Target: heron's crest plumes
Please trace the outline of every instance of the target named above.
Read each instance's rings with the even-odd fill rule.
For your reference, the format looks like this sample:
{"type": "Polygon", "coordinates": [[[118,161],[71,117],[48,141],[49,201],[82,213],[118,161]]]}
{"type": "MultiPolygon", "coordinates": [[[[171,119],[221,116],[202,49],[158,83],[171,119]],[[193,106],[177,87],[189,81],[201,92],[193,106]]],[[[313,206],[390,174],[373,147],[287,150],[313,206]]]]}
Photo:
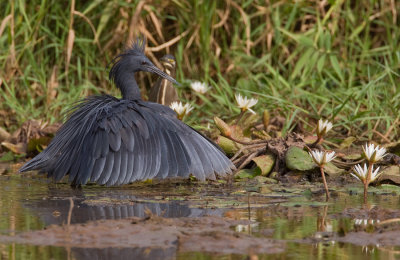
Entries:
{"type": "Polygon", "coordinates": [[[124,62],[124,58],[126,58],[130,56],[144,56],[144,52],[145,48],[147,42],[145,37],[141,35],[137,37],[136,41],[133,41],[131,45],[123,52],[113,58],[109,64],[110,66],[112,63],[112,67],[109,73],[109,79],[114,82],[116,77],[117,71],[124,62]]]}

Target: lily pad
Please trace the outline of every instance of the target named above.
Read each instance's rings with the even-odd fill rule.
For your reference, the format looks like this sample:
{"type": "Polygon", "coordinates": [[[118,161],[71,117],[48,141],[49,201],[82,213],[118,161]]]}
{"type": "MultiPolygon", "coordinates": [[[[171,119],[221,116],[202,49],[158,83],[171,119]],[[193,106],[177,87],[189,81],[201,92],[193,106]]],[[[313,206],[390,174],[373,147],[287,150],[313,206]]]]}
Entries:
{"type": "Polygon", "coordinates": [[[262,177],[263,176],[268,176],[268,175],[271,171],[274,165],[275,161],[275,156],[272,154],[265,154],[260,156],[259,156],[252,159],[256,164],[259,169],[260,169],[262,177]]]}
{"type": "Polygon", "coordinates": [[[309,206],[315,206],[313,207],[321,206],[325,206],[333,204],[328,202],[323,202],[315,201],[309,200],[311,201],[296,201],[281,203],[280,206],[289,207],[309,206]]]}
{"type": "Polygon", "coordinates": [[[255,177],[256,175],[257,177],[257,172],[253,169],[243,169],[239,171],[234,175],[235,179],[250,179],[255,177]]]}
{"type": "Polygon", "coordinates": [[[341,158],[348,160],[358,160],[362,158],[362,157],[361,153],[353,153],[345,155],[341,158]]]}
{"type": "Polygon", "coordinates": [[[337,167],[333,164],[331,163],[327,163],[324,167],[324,169],[325,173],[329,174],[331,177],[335,177],[340,175],[346,171],[343,169],[341,169],[337,167]]]}
{"type": "Polygon", "coordinates": [[[274,179],[262,176],[257,176],[253,178],[259,183],[275,184],[279,182],[278,181],[274,179]]]}
{"type": "Polygon", "coordinates": [[[286,165],[289,169],[293,170],[297,170],[304,171],[314,169],[315,165],[312,159],[308,153],[300,148],[295,146],[291,146],[288,150],[285,157],[286,165]]]}
{"type": "Polygon", "coordinates": [[[400,187],[396,185],[387,184],[383,184],[379,186],[378,189],[388,192],[393,192],[397,194],[400,194],[400,187]]]}
{"type": "Polygon", "coordinates": [[[260,185],[258,192],[261,194],[267,194],[272,193],[272,191],[268,186],[264,185],[262,185],[261,187],[260,185]]]}
{"type": "Polygon", "coordinates": [[[383,170],[379,179],[381,182],[385,180],[389,180],[398,185],[400,185],[400,166],[394,165],[388,167],[383,170]]]}

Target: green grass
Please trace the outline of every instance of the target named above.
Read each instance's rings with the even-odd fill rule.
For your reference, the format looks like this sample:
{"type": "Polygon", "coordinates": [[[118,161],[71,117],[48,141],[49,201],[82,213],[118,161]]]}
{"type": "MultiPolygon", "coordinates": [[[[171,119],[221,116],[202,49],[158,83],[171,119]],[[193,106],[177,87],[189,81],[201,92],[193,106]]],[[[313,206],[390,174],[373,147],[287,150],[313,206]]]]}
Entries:
{"type": "MultiPolygon", "coordinates": [[[[149,47],[156,47],[180,35],[180,40],[159,51],[148,49],[150,58],[158,58],[169,52],[176,56],[178,64],[177,79],[185,84],[180,89],[181,98],[192,101],[202,99],[202,103],[186,121],[192,125],[209,123],[215,115],[228,119],[240,112],[235,106],[234,94],[238,92],[260,98],[255,111],[261,112],[266,108],[273,115],[283,116],[287,120],[283,130],[290,131],[300,124],[310,131],[318,118],[323,117],[333,120],[338,134],[342,136],[354,135],[382,142],[390,142],[399,139],[400,95],[399,81],[400,37],[400,2],[387,0],[345,1],[330,0],[322,7],[319,1],[270,1],[269,6],[263,1],[203,1],[197,0],[151,1],[143,5],[136,1],[111,0],[77,1],[73,7],[73,1],[42,0],[30,1],[19,0],[15,1],[2,1],[0,5],[0,50],[1,110],[8,111],[0,119],[0,125],[7,128],[17,127],[28,119],[43,119],[53,122],[62,120],[62,114],[71,103],[82,97],[96,93],[120,94],[108,81],[106,65],[130,40],[132,36],[140,32],[148,36],[149,47]],[[207,81],[213,89],[202,97],[195,97],[188,87],[190,80],[207,81]],[[75,31],[73,46],[67,43],[70,29],[75,31]],[[72,56],[68,62],[68,51],[72,56]]],[[[156,77],[142,73],[138,78],[144,94],[156,77]]]]}

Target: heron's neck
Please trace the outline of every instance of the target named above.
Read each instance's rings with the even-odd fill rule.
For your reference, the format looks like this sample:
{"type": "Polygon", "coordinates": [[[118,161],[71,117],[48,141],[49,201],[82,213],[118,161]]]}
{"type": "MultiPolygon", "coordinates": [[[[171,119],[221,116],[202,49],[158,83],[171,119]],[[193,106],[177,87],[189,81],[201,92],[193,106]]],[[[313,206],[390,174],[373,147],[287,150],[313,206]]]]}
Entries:
{"type": "Polygon", "coordinates": [[[136,99],[141,99],[140,91],[138,85],[132,72],[130,72],[123,70],[124,71],[120,71],[118,77],[115,78],[117,79],[115,82],[116,85],[120,90],[122,94],[123,99],[135,100],[136,99]]]}

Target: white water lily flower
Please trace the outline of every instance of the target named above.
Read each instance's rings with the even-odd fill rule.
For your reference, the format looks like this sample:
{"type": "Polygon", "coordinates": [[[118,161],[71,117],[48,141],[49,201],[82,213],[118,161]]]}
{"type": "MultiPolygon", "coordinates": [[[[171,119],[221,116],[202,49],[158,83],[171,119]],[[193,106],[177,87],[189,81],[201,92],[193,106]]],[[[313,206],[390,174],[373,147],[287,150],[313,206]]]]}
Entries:
{"type": "Polygon", "coordinates": [[[327,120],[323,121],[322,119],[319,119],[316,131],[317,132],[317,136],[320,137],[324,136],[327,132],[331,130],[333,126],[333,124],[327,120]]]}
{"type": "Polygon", "coordinates": [[[193,90],[198,93],[204,94],[211,88],[205,83],[200,82],[198,81],[194,81],[196,82],[192,82],[191,85],[190,85],[193,90]]]}
{"type": "Polygon", "coordinates": [[[386,150],[384,147],[380,148],[379,149],[379,145],[375,147],[375,145],[371,143],[372,144],[365,144],[365,147],[363,146],[364,155],[369,162],[374,163],[380,160],[385,156],[386,150]]]}
{"type": "Polygon", "coordinates": [[[330,152],[328,152],[317,150],[316,150],[309,152],[309,153],[315,163],[320,166],[325,164],[333,160],[336,156],[334,151],[330,152]]]}
{"type": "MultiPolygon", "coordinates": [[[[353,170],[354,172],[355,173],[350,173],[352,176],[358,179],[363,182],[365,182],[367,178],[368,172],[368,168],[367,163],[366,165],[365,162],[363,167],[359,164],[356,165],[353,170]]],[[[380,167],[376,168],[374,172],[373,166],[370,167],[372,167],[371,171],[371,176],[370,183],[376,180],[380,175],[379,171],[380,167]]]]}
{"type": "Polygon", "coordinates": [[[193,110],[193,107],[188,103],[184,105],[180,102],[175,101],[171,103],[170,108],[175,111],[180,119],[181,119],[186,115],[192,110],[193,110]]]}
{"type": "Polygon", "coordinates": [[[255,114],[255,112],[249,108],[253,106],[258,103],[258,99],[254,98],[252,98],[248,99],[247,97],[243,96],[240,94],[236,94],[235,97],[236,100],[240,109],[244,112],[244,111],[248,110],[252,113],[255,114]]]}

